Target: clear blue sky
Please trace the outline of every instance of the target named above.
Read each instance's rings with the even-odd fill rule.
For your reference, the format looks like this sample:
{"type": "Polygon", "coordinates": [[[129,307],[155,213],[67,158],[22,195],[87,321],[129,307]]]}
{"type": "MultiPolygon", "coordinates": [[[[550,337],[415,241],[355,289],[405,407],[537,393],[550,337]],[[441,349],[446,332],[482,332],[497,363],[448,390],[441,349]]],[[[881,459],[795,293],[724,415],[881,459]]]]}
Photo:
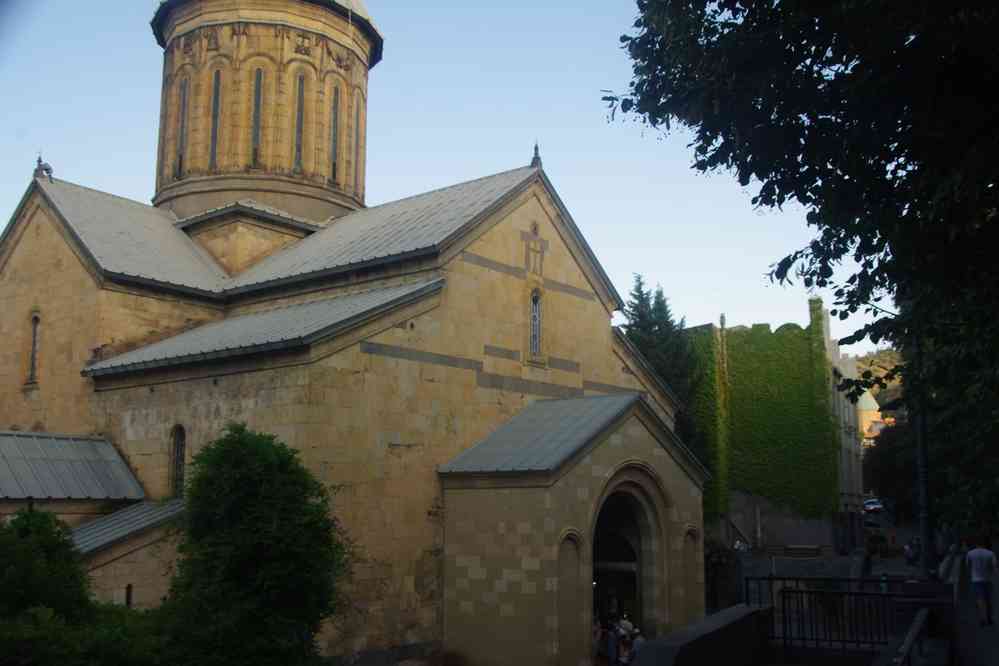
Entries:
{"type": "MultiPolygon", "coordinates": [[[[635,271],[663,287],[675,311],[691,325],[715,321],[725,312],[729,324],[807,322],[807,291],[800,285],[785,287],[770,284],[765,275],[769,265],[812,238],[800,208],[778,212],[753,210],[749,192],[727,173],[705,176],[690,169],[689,136],[680,132],[665,138],[630,121],[608,122],[601,89],[626,90],[631,67],[618,39],[630,29],[636,13],[634,2],[585,0],[576,3],[515,0],[499,3],[396,0],[366,0],[385,41],[384,60],[372,70],[369,84],[368,205],[527,164],[535,138],[539,139],[545,169],[618,290],[626,297],[635,271]]],[[[4,101],[4,121],[0,141],[0,226],[5,225],[29,182],[38,149],[60,178],[146,202],[152,197],[162,58],[148,25],[158,0],[120,0],[84,3],[67,0],[0,0],[0,96],[4,101]]],[[[834,336],[849,334],[853,322],[833,322],[834,336]]],[[[871,345],[858,345],[848,351],[866,351],[871,345]]]]}

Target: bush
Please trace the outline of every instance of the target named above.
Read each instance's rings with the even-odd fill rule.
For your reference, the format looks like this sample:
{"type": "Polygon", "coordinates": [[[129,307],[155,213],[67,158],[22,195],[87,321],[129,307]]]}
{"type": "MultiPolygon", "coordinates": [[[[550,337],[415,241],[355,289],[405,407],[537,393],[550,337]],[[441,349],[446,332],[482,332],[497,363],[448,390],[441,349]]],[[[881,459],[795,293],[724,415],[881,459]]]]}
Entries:
{"type": "Polygon", "coordinates": [[[66,620],[81,620],[92,610],[88,578],[79,554],[73,545],[69,529],[51,513],[25,509],[17,512],[7,524],[0,524],[0,618],[13,618],[33,607],[45,607],[66,620]]]}
{"type": "Polygon", "coordinates": [[[195,457],[187,495],[179,563],[167,605],[168,651],[172,660],[208,666],[212,664],[290,664],[307,662],[317,654],[314,637],[322,621],[337,610],[339,579],[347,573],[349,549],[330,508],[330,493],[301,463],[296,452],[270,435],[251,431],[244,426],[234,424],[195,457]]]}

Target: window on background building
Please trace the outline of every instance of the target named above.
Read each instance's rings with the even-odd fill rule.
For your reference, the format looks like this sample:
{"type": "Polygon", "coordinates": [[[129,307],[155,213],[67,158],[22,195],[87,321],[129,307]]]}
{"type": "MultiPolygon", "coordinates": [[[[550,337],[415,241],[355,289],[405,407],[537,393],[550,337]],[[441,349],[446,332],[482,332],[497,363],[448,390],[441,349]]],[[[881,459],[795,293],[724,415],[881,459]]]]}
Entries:
{"type": "Polygon", "coordinates": [[[542,299],[540,291],[536,289],[531,293],[530,308],[530,354],[534,356],[541,356],[542,340],[542,299]]]}
{"type": "Polygon", "coordinates": [[[209,168],[214,171],[217,167],[218,140],[219,132],[220,117],[221,71],[215,70],[213,78],[212,109],[212,118],[210,144],[210,163],[209,168]]]}
{"type": "Polygon", "coordinates": [[[28,376],[27,381],[30,383],[37,383],[38,358],[40,319],[40,315],[36,314],[31,317],[31,344],[29,361],[28,376]]]}
{"type": "Polygon", "coordinates": [[[127,584],[125,590],[125,607],[131,608],[133,604],[133,584],[127,584]]]}
{"type": "Polygon", "coordinates": [[[171,490],[174,497],[179,497],[183,496],[185,477],[186,441],[186,432],[182,425],[178,425],[173,428],[171,435],[171,490]]]}
{"type": "Polygon", "coordinates": [[[333,182],[337,180],[338,153],[339,143],[339,117],[340,97],[339,88],[335,86],[333,90],[333,98],[331,116],[330,132],[331,140],[331,174],[330,178],[333,182]]]}
{"type": "Polygon", "coordinates": [[[175,177],[179,179],[183,176],[186,151],[187,135],[188,95],[189,82],[187,78],[181,81],[179,93],[179,107],[177,146],[176,164],[175,177]]]}
{"type": "Polygon", "coordinates": [[[297,105],[295,131],[294,162],[293,169],[300,172],[303,168],[303,140],[305,97],[305,76],[300,74],[298,78],[297,97],[297,105]]]}
{"type": "Polygon", "coordinates": [[[258,68],[255,72],[254,82],[253,97],[252,133],[251,138],[251,166],[255,167],[259,166],[260,159],[262,102],[263,70],[258,68]]]}

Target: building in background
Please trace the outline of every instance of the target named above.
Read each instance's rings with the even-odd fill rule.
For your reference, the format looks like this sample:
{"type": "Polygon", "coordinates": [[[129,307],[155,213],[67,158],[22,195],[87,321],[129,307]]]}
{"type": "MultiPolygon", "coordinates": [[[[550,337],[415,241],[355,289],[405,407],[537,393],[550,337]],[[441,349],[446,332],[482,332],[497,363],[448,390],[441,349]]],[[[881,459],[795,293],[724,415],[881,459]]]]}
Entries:
{"type": "Polygon", "coordinates": [[[727,328],[723,316],[720,326],[706,325],[689,329],[700,368],[690,406],[696,433],[695,446],[713,474],[705,494],[705,511],[724,541],[731,543],[738,537],[762,547],[778,549],[790,545],[812,545],[842,552],[860,545],[862,492],[861,441],[857,409],[836,387],[842,377],[856,377],[855,360],[840,354],[837,343],[829,336],[829,316],[820,299],[809,300],[809,325],[784,324],[773,331],[768,324],[727,328]]]}

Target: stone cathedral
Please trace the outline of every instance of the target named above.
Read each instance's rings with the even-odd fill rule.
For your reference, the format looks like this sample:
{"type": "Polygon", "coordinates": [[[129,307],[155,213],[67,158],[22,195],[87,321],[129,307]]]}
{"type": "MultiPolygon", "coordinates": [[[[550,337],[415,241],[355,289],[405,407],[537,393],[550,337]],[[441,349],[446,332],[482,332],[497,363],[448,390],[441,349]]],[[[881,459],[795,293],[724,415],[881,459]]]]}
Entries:
{"type": "Polygon", "coordinates": [[[324,653],[367,663],[390,663],[450,652],[477,664],[589,664],[592,618],[626,611],[648,636],[662,635],[703,616],[702,466],[674,433],[675,396],[610,321],[623,302],[546,175],[536,150],[531,164],[374,207],[365,206],[367,74],[382,58],[383,37],[360,0],[165,0],[154,13],[152,31],[164,54],[155,192],[150,206],[61,180],[41,160],[0,242],[0,515],[30,505],[55,512],[70,525],[100,598],[138,607],[155,606],[165,596],[176,552],[170,522],[184,511],[185,466],[231,420],[279,435],[323,482],[340,486],[335,511],[361,552],[350,586],[350,607],[318,637],[324,653]]]}

